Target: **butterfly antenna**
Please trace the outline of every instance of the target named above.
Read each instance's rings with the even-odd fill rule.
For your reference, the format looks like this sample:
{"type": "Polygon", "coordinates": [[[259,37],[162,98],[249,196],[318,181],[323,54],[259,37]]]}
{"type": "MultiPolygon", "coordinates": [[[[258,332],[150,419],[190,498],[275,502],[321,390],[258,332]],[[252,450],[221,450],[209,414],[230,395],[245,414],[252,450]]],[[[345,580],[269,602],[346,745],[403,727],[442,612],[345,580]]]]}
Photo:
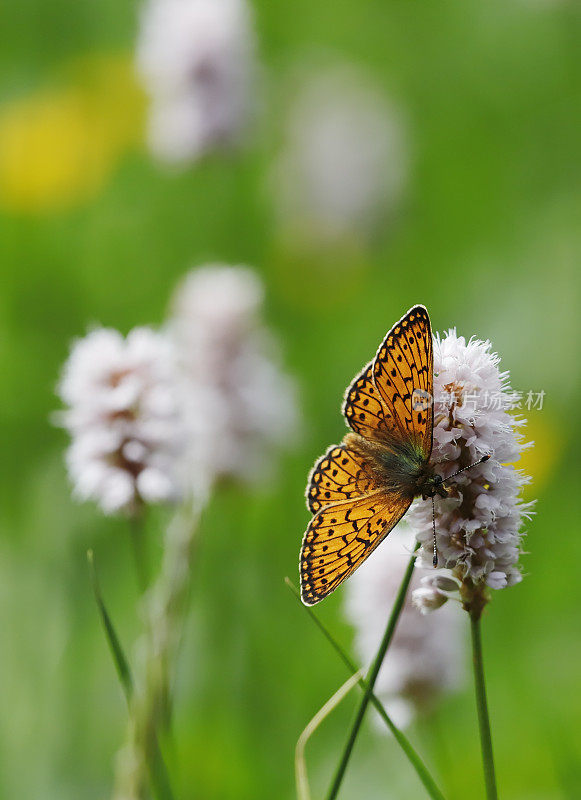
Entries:
{"type": "Polygon", "coordinates": [[[485,455],[475,462],[459,470],[453,474],[444,479],[443,483],[447,482],[461,473],[489,460],[491,456],[489,455],[485,455]]]}
{"type": "Polygon", "coordinates": [[[433,533],[433,565],[435,569],[438,565],[438,560],[437,545],[436,536],[435,513],[435,503],[433,495],[432,497],[432,511],[433,533]]]}
{"type": "MultiPolygon", "coordinates": [[[[432,496],[432,514],[433,536],[433,566],[438,567],[438,558],[436,534],[435,513],[435,505],[434,496],[432,496]]],[[[442,484],[455,477],[459,474],[489,460],[491,456],[489,455],[485,455],[475,462],[461,469],[449,476],[442,481],[442,484]]]]}

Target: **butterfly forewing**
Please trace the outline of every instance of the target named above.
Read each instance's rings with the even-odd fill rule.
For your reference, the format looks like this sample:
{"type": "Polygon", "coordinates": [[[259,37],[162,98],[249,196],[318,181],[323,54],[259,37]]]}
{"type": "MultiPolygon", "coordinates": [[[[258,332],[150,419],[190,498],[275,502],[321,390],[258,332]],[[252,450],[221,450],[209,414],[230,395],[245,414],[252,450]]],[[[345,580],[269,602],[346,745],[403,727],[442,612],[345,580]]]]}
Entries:
{"type": "Polygon", "coordinates": [[[303,603],[313,605],[328,595],[350,576],[380,543],[406,512],[412,499],[388,494],[380,490],[351,502],[332,504],[321,509],[312,520],[304,537],[300,560],[301,588],[303,603]]]}
{"type": "Polygon", "coordinates": [[[354,380],[346,392],[343,408],[343,413],[350,427],[357,433],[367,439],[381,439],[386,425],[389,421],[390,413],[381,398],[373,379],[373,360],[362,371],[354,380]]]}
{"type": "Polygon", "coordinates": [[[373,381],[386,411],[383,420],[392,419],[394,424],[393,431],[402,438],[408,438],[420,446],[427,461],[431,453],[433,420],[432,416],[433,366],[432,337],[429,316],[424,306],[415,306],[390,330],[379,349],[373,362],[373,381]]]}
{"type": "Polygon", "coordinates": [[[336,445],[331,447],[316,463],[310,475],[306,496],[309,510],[313,513],[318,512],[323,506],[360,497],[378,488],[370,470],[361,455],[342,445],[336,445]]]}

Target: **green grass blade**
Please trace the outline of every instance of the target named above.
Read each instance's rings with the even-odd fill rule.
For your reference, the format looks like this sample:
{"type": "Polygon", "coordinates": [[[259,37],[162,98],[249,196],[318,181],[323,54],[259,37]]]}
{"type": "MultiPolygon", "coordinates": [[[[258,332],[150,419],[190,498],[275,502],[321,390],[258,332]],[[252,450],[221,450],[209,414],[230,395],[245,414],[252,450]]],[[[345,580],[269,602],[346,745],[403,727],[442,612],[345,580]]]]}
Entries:
{"type": "Polygon", "coordinates": [[[129,702],[133,693],[133,681],[129,665],[111,619],[104,602],[99,583],[96,569],[93,550],[88,550],[87,555],[93,592],[107,640],[118,676],[127,700],[129,702]]]}
{"type": "Polygon", "coordinates": [[[298,800],[311,800],[311,797],[306,767],[305,750],[307,742],[324,720],[339,704],[358,681],[361,676],[361,672],[356,672],[339,688],[310,721],[299,737],[295,750],[295,775],[298,800]]]}
{"type": "MultiPolygon", "coordinates": [[[[88,550],[87,556],[94,595],[97,605],[106,637],[113,659],[116,670],[129,706],[133,695],[133,681],[129,664],[104,601],[98,579],[93,550],[88,550]]],[[[157,735],[153,734],[151,738],[148,762],[147,767],[152,788],[157,800],[174,800],[168,771],[162,754],[157,735]]]]}
{"type": "MultiPolygon", "coordinates": [[[[432,800],[444,800],[444,796],[437,786],[426,766],[405,735],[392,721],[381,702],[372,691],[368,698],[383,720],[411,763],[432,800]]],[[[299,592],[287,576],[285,580],[286,584],[315,624],[330,643],[348,669],[351,674],[357,673],[358,669],[345,650],[337,641],[311,608],[302,603],[299,592]]],[[[368,684],[364,677],[360,677],[358,683],[364,692],[368,692],[368,684]]]]}

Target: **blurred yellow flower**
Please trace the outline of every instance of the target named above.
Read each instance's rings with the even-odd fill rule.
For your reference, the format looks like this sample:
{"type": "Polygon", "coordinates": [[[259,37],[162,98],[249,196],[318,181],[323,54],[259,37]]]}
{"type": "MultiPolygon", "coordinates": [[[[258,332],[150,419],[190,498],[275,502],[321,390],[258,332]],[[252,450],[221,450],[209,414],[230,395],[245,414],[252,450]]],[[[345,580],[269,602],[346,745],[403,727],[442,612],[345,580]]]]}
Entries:
{"type": "Polygon", "coordinates": [[[33,213],[50,212],[82,202],[94,196],[105,184],[124,152],[141,138],[143,101],[132,74],[131,60],[128,56],[101,56],[82,59],[71,65],[64,85],[53,89],[43,89],[0,106],[0,205],[12,211],[33,213]]]}
{"type": "Polygon", "coordinates": [[[534,447],[528,448],[523,451],[519,460],[515,465],[520,470],[531,476],[531,483],[525,486],[523,494],[527,497],[534,495],[538,496],[540,490],[550,479],[552,473],[559,461],[564,445],[564,439],[559,430],[548,418],[548,411],[544,409],[539,411],[531,410],[527,415],[527,424],[525,430],[525,440],[534,442],[534,447]]]}

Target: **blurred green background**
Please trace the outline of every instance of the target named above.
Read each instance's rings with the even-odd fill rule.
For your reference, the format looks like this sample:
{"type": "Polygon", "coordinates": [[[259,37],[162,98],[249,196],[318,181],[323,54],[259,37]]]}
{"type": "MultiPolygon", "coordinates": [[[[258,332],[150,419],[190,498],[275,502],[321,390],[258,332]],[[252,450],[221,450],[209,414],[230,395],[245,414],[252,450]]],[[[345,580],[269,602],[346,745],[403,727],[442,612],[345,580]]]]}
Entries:
{"type": "MultiPolygon", "coordinates": [[[[253,4],[267,97],[263,120],[249,148],[238,157],[215,157],[175,174],[156,167],[142,143],[144,103],[130,70],[139,7],[129,3],[26,0],[5,4],[0,12],[0,335],[2,475],[0,506],[0,575],[2,642],[0,658],[0,795],[9,798],[89,800],[109,796],[115,755],[125,735],[126,711],[92,599],[84,553],[94,547],[105,594],[128,649],[140,631],[127,525],[72,502],[62,457],[67,437],[48,421],[58,403],[53,390],[70,341],[94,321],[122,329],[162,321],[173,286],[188,267],[213,259],[253,265],[267,287],[267,315],[282,340],[288,367],[300,382],[306,433],[269,487],[254,493],[231,489],[216,496],[204,524],[178,681],[176,713],[179,797],[201,800],[293,798],[295,740],[309,719],[347,676],[342,666],[283,584],[285,574],[297,579],[298,548],[308,516],[302,500],[306,475],[318,453],[344,435],[339,406],[344,388],[394,321],[415,301],[427,304],[435,331],[454,326],[462,333],[491,339],[518,390],[546,391],[544,409],[530,413],[529,437],[538,443],[524,465],[535,478],[527,498],[538,498],[537,515],[527,528],[524,583],[495,596],[485,620],[486,665],[501,797],[510,800],[581,797],[581,688],[579,487],[579,308],[581,281],[581,13],[576,2],[377,0],[258,0],[253,4]],[[315,254],[298,256],[278,234],[265,182],[278,138],[288,72],[313,47],[358,63],[405,109],[411,133],[412,166],[405,200],[395,220],[357,254],[327,252],[324,271],[315,254]]],[[[470,688],[444,703],[433,725],[410,730],[450,800],[483,796],[474,701],[470,688]]],[[[358,743],[342,794],[345,798],[419,798],[423,791],[394,742],[368,727],[358,743]]],[[[354,692],[324,725],[307,748],[313,795],[321,797],[344,740],[355,702],[354,692]]],[[[351,640],[338,592],[320,607],[320,615],[347,644],[351,640]]],[[[152,547],[158,552],[162,534],[151,524],[152,547]]]]}

